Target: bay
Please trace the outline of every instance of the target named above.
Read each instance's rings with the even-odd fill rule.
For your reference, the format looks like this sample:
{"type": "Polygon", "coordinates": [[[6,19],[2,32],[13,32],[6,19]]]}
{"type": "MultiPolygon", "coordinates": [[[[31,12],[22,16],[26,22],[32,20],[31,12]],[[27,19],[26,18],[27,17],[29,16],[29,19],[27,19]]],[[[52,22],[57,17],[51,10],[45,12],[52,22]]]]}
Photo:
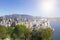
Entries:
{"type": "Polygon", "coordinates": [[[55,31],[54,32],[52,39],[55,40],[60,40],[60,21],[55,22],[53,21],[49,24],[51,24],[52,28],[54,28],[55,31]]]}

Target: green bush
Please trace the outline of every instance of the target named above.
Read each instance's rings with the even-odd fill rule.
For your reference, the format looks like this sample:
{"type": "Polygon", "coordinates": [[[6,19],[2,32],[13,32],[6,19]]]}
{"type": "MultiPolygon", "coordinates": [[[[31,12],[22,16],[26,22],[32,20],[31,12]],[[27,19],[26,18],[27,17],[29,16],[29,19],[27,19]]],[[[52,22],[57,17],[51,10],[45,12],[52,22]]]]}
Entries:
{"type": "Polygon", "coordinates": [[[52,28],[44,28],[46,29],[40,28],[38,31],[39,35],[42,39],[43,40],[51,40],[52,38],[53,32],[54,32],[52,28]]]}
{"type": "Polygon", "coordinates": [[[25,40],[29,38],[30,30],[28,28],[27,29],[25,25],[19,24],[21,25],[16,25],[16,26],[11,35],[11,38],[15,38],[16,40],[16,38],[21,40],[24,39],[25,39],[25,40]]]}
{"type": "Polygon", "coordinates": [[[8,35],[11,39],[12,40],[52,40],[52,37],[54,30],[51,28],[46,27],[48,28],[40,28],[37,30],[32,30],[32,31],[28,29],[25,25],[19,24],[21,25],[16,25],[15,29],[14,27],[7,27],[7,28],[3,26],[0,25],[0,39],[3,39],[8,37],[8,35]]]}
{"type": "Polygon", "coordinates": [[[7,33],[6,28],[5,26],[1,26],[0,24],[0,39],[5,39],[7,37],[7,33]]]}

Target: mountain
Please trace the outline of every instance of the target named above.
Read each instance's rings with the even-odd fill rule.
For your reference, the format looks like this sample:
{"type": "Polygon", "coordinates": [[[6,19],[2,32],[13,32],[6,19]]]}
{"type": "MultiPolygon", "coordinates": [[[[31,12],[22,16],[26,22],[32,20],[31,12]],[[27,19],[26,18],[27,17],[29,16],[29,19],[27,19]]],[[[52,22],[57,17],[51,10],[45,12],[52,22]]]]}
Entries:
{"type": "Polygon", "coordinates": [[[30,18],[28,19],[33,18],[34,18],[34,17],[30,15],[20,14],[14,14],[10,15],[6,15],[1,17],[12,18],[19,18],[17,17],[26,18],[30,18]]]}

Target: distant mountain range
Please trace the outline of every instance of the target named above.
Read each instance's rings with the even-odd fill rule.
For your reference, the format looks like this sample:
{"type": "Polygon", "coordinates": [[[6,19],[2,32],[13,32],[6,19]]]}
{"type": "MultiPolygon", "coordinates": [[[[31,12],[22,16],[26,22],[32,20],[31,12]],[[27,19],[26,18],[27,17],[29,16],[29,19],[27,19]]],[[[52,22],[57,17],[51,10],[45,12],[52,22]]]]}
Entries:
{"type": "Polygon", "coordinates": [[[2,16],[0,17],[12,18],[18,18],[19,17],[24,18],[28,18],[29,19],[34,18],[34,17],[30,15],[20,14],[11,14],[13,15],[8,15],[2,16]]]}
{"type": "MultiPolygon", "coordinates": [[[[37,19],[44,18],[46,17],[41,17],[37,16],[37,17],[29,15],[23,14],[11,14],[13,15],[9,15],[1,16],[0,18],[5,17],[8,19],[9,18],[18,18],[18,17],[30,19],[34,18],[37,19]]],[[[46,18],[52,21],[58,21],[59,20],[60,22],[60,18],[46,18]]]]}

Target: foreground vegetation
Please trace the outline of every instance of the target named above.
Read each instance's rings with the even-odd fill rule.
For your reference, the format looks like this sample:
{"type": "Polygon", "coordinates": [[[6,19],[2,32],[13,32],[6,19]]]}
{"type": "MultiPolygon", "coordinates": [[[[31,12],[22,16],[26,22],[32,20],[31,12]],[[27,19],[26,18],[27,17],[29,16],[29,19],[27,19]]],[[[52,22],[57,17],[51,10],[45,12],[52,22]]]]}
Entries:
{"type": "Polygon", "coordinates": [[[34,30],[34,28],[32,31],[25,27],[27,26],[23,25],[17,25],[14,27],[7,27],[7,28],[3,26],[0,25],[0,39],[3,40],[7,38],[11,40],[52,40],[53,29],[49,28],[42,29],[44,28],[39,28],[38,30],[34,30]]]}

